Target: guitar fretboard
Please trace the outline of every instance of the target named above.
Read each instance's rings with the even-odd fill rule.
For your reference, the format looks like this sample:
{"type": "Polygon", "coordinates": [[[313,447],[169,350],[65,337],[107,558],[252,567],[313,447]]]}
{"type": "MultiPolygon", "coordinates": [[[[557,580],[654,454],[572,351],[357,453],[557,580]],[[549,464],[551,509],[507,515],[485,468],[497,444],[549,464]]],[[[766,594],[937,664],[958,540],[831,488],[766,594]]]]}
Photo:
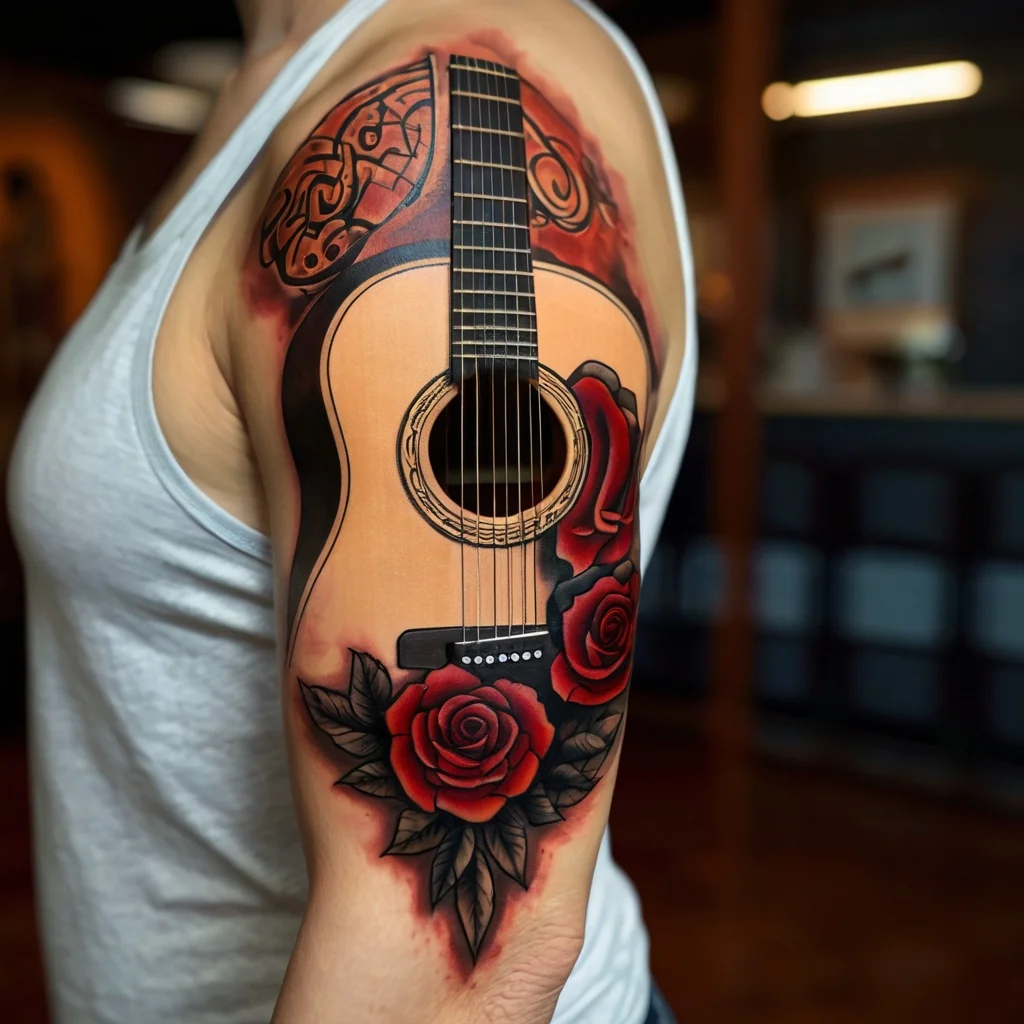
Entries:
{"type": "Polygon", "coordinates": [[[454,381],[482,369],[502,366],[522,377],[536,378],[538,353],[529,224],[529,210],[519,77],[513,69],[476,58],[453,56],[450,64],[452,223],[451,248],[451,370],[454,381]]]}

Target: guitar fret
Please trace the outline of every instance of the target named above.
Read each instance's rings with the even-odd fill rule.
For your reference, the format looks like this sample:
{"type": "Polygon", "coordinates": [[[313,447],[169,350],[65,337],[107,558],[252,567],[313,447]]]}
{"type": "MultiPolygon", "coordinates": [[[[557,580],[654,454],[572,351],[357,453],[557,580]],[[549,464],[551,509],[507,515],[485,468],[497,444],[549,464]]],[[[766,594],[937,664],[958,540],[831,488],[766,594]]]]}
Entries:
{"type": "Polygon", "coordinates": [[[532,249],[526,249],[496,246],[478,245],[453,244],[452,248],[460,250],[490,252],[513,253],[521,255],[531,255],[532,249]]]}
{"type": "MultiPolygon", "coordinates": [[[[452,273],[477,274],[490,274],[496,276],[504,275],[509,276],[524,276],[532,279],[533,275],[532,271],[481,269],[465,267],[452,267],[452,273]]],[[[487,294],[497,294],[489,289],[477,289],[477,291],[487,294]]]]}
{"type": "Polygon", "coordinates": [[[457,157],[453,157],[452,163],[481,167],[520,172],[525,172],[527,168],[516,165],[509,165],[498,163],[457,157]]]}
{"type": "Polygon", "coordinates": [[[482,339],[480,340],[456,340],[451,344],[461,347],[486,347],[499,348],[509,346],[516,348],[525,348],[536,349],[536,342],[526,342],[508,341],[490,340],[482,339]]]}
{"type": "MultiPolygon", "coordinates": [[[[503,361],[516,361],[530,363],[535,363],[539,359],[539,355],[528,356],[508,354],[502,353],[499,358],[503,361]]],[[[457,357],[464,360],[468,357],[465,352],[460,352],[457,357]]],[[[493,354],[487,358],[494,358],[493,354]]]]}
{"type": "Polygon", "coordinates": [[[524,198],[508,197],[474,193],[457,192],[453,191],[453,196],[460,198],[464,198],[484,200],[489,200],[501,202],[508,202],[525,203],[528,201],[524,198]]]}
{"type": "Polygon", "coordinates": [[[509,136],[516,138],[523,139],[523,132],[469,125],[452,123],[451,128],[461,130],[479,132],[509,136]]]}
{"type": "Polygon", "coordinates": [[[464,314],[468,313],[475,314],[500,314],[506,316],[527,316],[536,317],[536,312],[529,310],[509,310],[498,308],[490,308],[476,307],[472,308],[460,307],[453,307],[450,312],[464,314]]]}
{"type": "Polygon", "coordinates": [[[519,76],[502,71],[492,70],[488,68],[458,63],[453,59],[451,66],[460,70],[472,71],[489,75],[495,77],[500,77],[518,81],[519,76]]]}
{"type": "Polygon", "coordinates": [[[500,325],[482,325],[478,324],[466,325],[455,324],[451,327],[456,330],[468,330],[475,331],[488,330],[511,331],[519,333],[535,334],[537,329],[534,327],[524,327],[500,325]]]}
{"type": "Polygon", "coordinates": [[[506,229],[529,230],[529,225],[523,225],[481,220],[465,220],[454,218],[452,220],[453,225],[460,226],[464,225],[471,226],[479,226],[506,229]]]}
{"type": "Polygon", "coordinates": [[[457,89],[453,87],[450,91],[452,95],[456,95],[471,98],[496,101],[514,105],[519,105],[519,100],[515,98],[504,96],[494,96],[482,93],[457,89]]]}
{"type": "Polygon", "coordinates": [[[475,366],[499,368],[505,362],[519,376],[536,378],[539,364],[529,216],[529,195],[519,79],[514,69],[464,56],[451,60],[449,87],[452,109],[450,167],[452,179],[449,348],[453,380],[459,380],[475,366]],[[465,207],[459,201],[517,204],[526,210],[522,218],[514,212],[519,206],[465,207]],[[507,229],[523,233],[510,236],[495,233],[507,229]],[[489,296],[485,303],[479,304],[474,296],[489,296]],[[485,145],[483,136],[492,136],[492,142],[485,145]],[[491,231],[465,231],[477,227],[491,231]],[[486,101],[505,106],[485,106],[486,101]],[[503,269],[506,262],[517,269],[503,269]],[[487,239],[501,244],[482,244],[487,239]]]}
{"type": "Polygon", "coordinates": [[[507,291],[492,289],[478,289],[452,288],[451,292],[462,294],[479,294],[491,296],[495,295],[516,297],[532,299],[534,298],[533,292],[507,291]]]}

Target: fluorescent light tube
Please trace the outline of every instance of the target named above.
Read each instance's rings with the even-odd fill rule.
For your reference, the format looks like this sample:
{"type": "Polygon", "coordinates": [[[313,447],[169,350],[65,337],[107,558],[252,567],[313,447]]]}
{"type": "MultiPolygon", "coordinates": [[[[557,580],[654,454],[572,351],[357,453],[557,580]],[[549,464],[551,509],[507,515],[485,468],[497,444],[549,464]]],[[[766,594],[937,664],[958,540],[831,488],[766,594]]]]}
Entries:
{"type": "Polygon", "coordinates": [[[805,81],[795,84],[776,82],[766,88],[762,96],[762,108],[772,120],[784,120],[791,117],[811,117],[967,98],[975,94],[981,86],[982,74],[978,66],[966,60],[940,63],[831,78],[805,81]]]}

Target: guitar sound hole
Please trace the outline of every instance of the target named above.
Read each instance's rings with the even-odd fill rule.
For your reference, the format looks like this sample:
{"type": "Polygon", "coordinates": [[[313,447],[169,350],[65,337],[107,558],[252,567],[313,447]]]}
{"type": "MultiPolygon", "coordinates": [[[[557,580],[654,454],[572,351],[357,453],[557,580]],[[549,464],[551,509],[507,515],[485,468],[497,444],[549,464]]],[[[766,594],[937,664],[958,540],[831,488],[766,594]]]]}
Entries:
{"type": "Polygon", "coordinates": [[[482,371],[463,380],[454,398],[442,410],[431,431],[428,450],[433,472],[448,497],[458,506],[483,517],[499,518],[519,515],[541,503],[554,489],[566,466],[567,446],[563,428],[535,383],[499,369],[494,372],[482,371]]]}

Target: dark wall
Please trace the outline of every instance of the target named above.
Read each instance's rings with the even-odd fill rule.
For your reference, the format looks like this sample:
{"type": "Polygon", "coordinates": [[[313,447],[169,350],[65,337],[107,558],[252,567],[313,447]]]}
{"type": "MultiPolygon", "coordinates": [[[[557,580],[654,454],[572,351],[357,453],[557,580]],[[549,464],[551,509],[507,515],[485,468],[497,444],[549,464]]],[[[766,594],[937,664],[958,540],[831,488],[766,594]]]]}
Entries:
{"type": "Polygon", "coordinates": [[[778,252],[773,312],[784,323],[807,321],[811,311],[813,247],[812,214],[815,193],[830,182],[950,175],[964,183],[965,209],[957,260],[958,312],[968,347],[958,375],[963,383],[976,385],[1024,383],[1024,293],[1021,288],[1024,249],[1024,4],[1007,2],[947,2],[878,4],[874,2],[814,4],[800,0],[790,4],[780,51],[779,77],[792,80],[949,59],[973,59],[985,75],[981,91],[970,100],[922,108],[783,123],[773,129],[778,252]]]}

